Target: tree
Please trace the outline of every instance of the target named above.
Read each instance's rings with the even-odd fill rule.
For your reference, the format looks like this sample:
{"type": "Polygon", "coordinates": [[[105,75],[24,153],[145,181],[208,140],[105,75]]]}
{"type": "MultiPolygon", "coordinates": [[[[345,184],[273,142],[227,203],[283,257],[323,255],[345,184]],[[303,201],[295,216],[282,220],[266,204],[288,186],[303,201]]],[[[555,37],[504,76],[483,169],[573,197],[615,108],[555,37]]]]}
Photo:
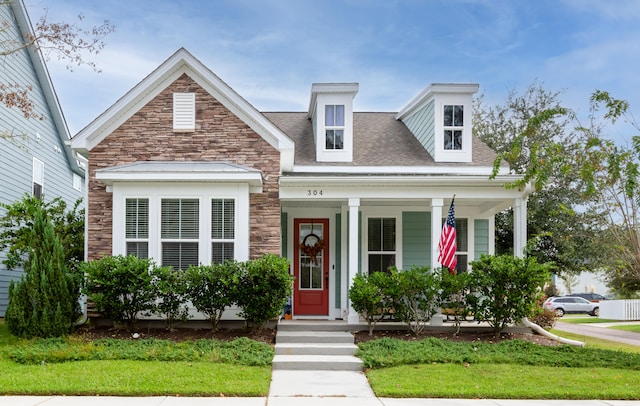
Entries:
{"type": "Polygon", "coordinates": [[[59,239],[63,248],[65,263],[74,270],[84,258],[84,209],[79,209],[81,199],[77,200],[72,207],[68,208],[67,204],[62,198],[58,197],[48,202],[31,195],[25,194],[22,200],[7,205],[0,203],[0,207],[6,211],[0,218],[0,250],[8,249],[6,258],[3,262],[9,270],[24,266],[32,246],[32,232],[37,214],[41,213],[45,221],[51,221],[55,234],[59,239]]]}
{"type": "Polygon", "coordinates": [[[603,135],[605,124],[614,124],[621,119],[636,133],[640,133],[640,127],[629,109],[629,102],[611,97],[608,92],[597,90],[591,95],[590,123],[588,127],[579,126],[577,130],[584,133],[587,138],[581,153],[576,155],[575,159],[582,168],[580,172],[584,194],[590,198],[591,207],[605,216],[608,221],[606,231],[611,254],[608,266],[608,281],[610,285],[624,295],[628,296],[640,290],[640,135],[633,136],[630,145],[620,145],[603,135]]]}
{"type": "MultiPolygon", "coordinates": [[[[25,49],[31,49],[42,54],[46,61],[53,58],[66,63],[67,68],[72,70],[74,66],[87,65],[97,71],[96,63],[86,58],[87,54],[97,55],[105,46],[104,38],[116,29],[107,19],[100,25],[89,28],[83,28],[69,22],[51,22],[45,13],[30,31],[22,33],[22,37],[14,37],[10,35],[10,29],[13,25],[13,21],[0,21],[0,57],[6,65],[12,63],[8,58],[25,49]]],[[[25,118],[43,120],[44,116],[35,110],[35,104],[30,95],[32,88],[30,83],[0,83],[0,104],[10,108],[17,108],[25,118]]],[[[4,130],[0,130],[0,137],[15,142],[15,135],[4,130]]],[[[0,7],[10,7],[15,0],[0,0],[0,7]]],[[[85,18],[80,14],[77,21],[82,22],[85,18]]]]}
{"type": "MultiPolygon", "coordinates": [[[[620,293],[629,296],[640,289],[640,224],[639,215],[640,181],[640,136],[632,137],[630,145],[623,145],[604,135],[606,125],[614,125],[621,119],[636,133],[640,132],[640,127],[629,110],[628,102],[612,97],[608,92],[596,90],[590,98],[589,124],[583,125],[567,109],[555,108],[548,109],[529,119],[528,128],[535,128],[558,117],[570,117],[576,124],[573,132],[578,135],[577,147],[570,151],[562,150],[562,143],[555,140],[545,142],[535,141],[532,148],[546,152],[530,158],[535,162],[524,168],[525,179],[531,180],[538,185],[546,185],[553,180],[552,174],[554,170],[570,174],[583,198],[582,205],[600,221],[598,245],[592,249],[600,256],[602,268],[606,271],[610,285],[620,293]],[[542,155],[548,156],[552,151],[564,151],[552,160],[541,159],[542,155]]],[[[527,153],[520,147],[528,135],[528,131],[518,134],[513,151],[515,155],[527,153]]]]}
{"type": "MultiPolygon", "coordinates": [[[[595,249],[600,221],[593,213],[584,210],[582,204],[584,200],[575,181],[578,168],[568,166],[563,157],[575,154],[583,137],[580,133],[567,131],[572,116],[558,104],[561,93],[545,90],[541,84],[534,82],[521,95],[511,90],[504,105],[486,106],[482,96],[475,101],[474,118],[474,133],[497,152],[496,169],[502,160],[507,161],[512,171],[524,175],[524,180],[511,186],[516,188],[533,181],[536,190],[529,196],[527,227],[529,239],[536,237],[537,245],[529,250],[529,255],[535,255],[540,262],[554,261],[560,272],[577,274],[586,268],[596,268],[601,262],[601,250],[595,249]],[[539,176],[530,176],[535,172],[539,172],[539,176]]],[[[496,214],[496,236],[497,254],[513,253],[513,214],[512,209],[496,214]]]]}
{"type": "Polygon", "coordinates": [[[72,331],[75,322],[81,314],[78,300],[80,293],[80,278],[78,274],[71,271],[67,266],[62,246],[51,222],[45,216],[44,210],[40,209],[36,211],[33,227],[30,231],[31,246],[25,268],[26,273],[17,284],[11,282],[9,288],[9,302],[5,317],[6,322],[10,332],[15,336],[28,338],[35,337],[54,337],[63,335],[72,331]]]}

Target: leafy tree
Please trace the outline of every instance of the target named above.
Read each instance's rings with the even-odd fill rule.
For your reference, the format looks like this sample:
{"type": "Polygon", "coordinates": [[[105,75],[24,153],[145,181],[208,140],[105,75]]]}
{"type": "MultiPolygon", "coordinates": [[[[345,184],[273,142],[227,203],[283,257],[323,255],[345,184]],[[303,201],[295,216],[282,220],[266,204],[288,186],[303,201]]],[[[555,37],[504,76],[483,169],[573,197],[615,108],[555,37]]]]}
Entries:
{"type": "Polygon", "coordinates": [[[55,233],[63,248],[65,263],[74,270],[84,258],[84,209],[80,209],[81,199],[77,200],[72,208],[68,208],[66,203],[62,198],[58,197],[48,202],[31,195],[25,194],[22,200],[7,205],[0,203],[0,208],[5,209],[4,213],[0,218],[0,250],[8,249],[6,259],[2,262],[10,269],[20,268],[24,266],[32,246],[32,232],[37,214],[41,213],[46,221],[51,221],[55,233]]]}
{"type": "MultiPolygon", "coordinates": [[[[105,46],[104,40],[107,35],[114,31],[115,27],[106,20],[100,25],[89,28],[83,28],[68,22],[54,22],[49,20],[46,14],[36,22],[32,32],[21,33],[22,37],[15,38],[4,34],[0,39],[0,60],[6,65],[12,63],[11,57],[23,50],[28,48],[42,53],[46,60],[55,58],[66,63],[68,69],[82,65],[87,65],[97,71],[96,63],[86,58],[87,54],[98,54],[105,46]]],[[[44,116],[35,110],[35,103],[31,96],[32,86],[29,84],[17,83],[0,83],[0,104],[8,108],[17,108],[25,118],[43,120],[44,116]]],[[[0,34],[11,32],[7,29],[13,25],[13,21],[0,21],[0,34]]],[[[0,137],[16,143],[15,136],[3,128],[0,132],[0,137]]],[[[15,0],[0,0],[0,7],[10,7],[15,0]]],[[[80,14],[77,19],[81,21],[85,18],[80,14]]]]}
{"type": "Polygon", "coordinates": [[[89,299],[93,301],[98,311],[115,322],[125,323],[126,328],[130,330],[134,328],[140,314],[147,314],[154,310],[156,297],[156,293],[153,288],[153,283],[156,267],[151,259],[119,255],[121,256],[108,256],[92,261],[83,263],[80,268],[86,276],[86,292],[89,299]]]}
{"type": "Polygon", "coordinates": [[[492,256],[488,255],[482,255],[480,260],[471,262],[473,270],[470,274],[470,282],[472,293],[466,296],[468,306],[476,320],[485,320],[492,326],[496,334],[509,325],[531,315],[538,299],[541,295],[544,284],[549,280],[551,264],[539,264],[535,257],[529,256],[522,258],[509,255],[492,256]]]}
{"type": "Polygon", "coordinates": [[[71,332],[77,319],[80,315],[80,307],[78,301],[80,290],[80,277],[68,268],[61,243],[55,232],[52,224],[45,216],[44,209],[40,208],[35,213],[33,228],[30,231],[30,246],[29,257],[25,264],[26,273],[16,285],[12,280],[9,287],[9,302],[5,317],[6,322],[10,332],[19,337],[57,337],[71,332]]]}
{"type": "Polygon", "coordinates": [[[186,273],[188,297],[195,308],[208,317],[214,330],[217,330],[218,324],[222,316],[225,309],[237,303],[242,264],[236,261],[227,261],[222,264],[191,266],[186,273]]]}
{"type": "MultiPolygon", "coordinates": [[[[474,118],[474,134],[499,153],[496,163],[496,170],[502,160],[507,161],[512,171],[524,175],[524,180],[511,186],[519,188],[532,181],[536,190],[529,196],[527,226],[529,240],[537,236],[537,245],[529,250],[529,255],[535,255],[540,262],[556,261],[560,272],[577,274],[586,268],[595,269],[602,261],[602,250],[597,249],[599,229],[602,220],[592,212],[583,210],[584,197],[580,192],[576,174],[579,169],[578,164],[569,165],[565,158],[576,154],[584,137],[581,133],[567,130],[572,117],[566,109],[560,107],[559,100],[561,93],[545,90],[541,84],[534,82],[521,95],[511,90],[504,105],[487,106],[482,97],[475,101],[474,118]]],[[[498,254],[513,252],[513,210],[508,210],[496,215],[496,244],[498,254]]]]}
{"type": "MultiPolygon", "coordinates": [[[[579,134],[577,148],[571,151],[562,150],[562,143],[555,140],[533,143],[533,149],[544,151],[547,157],[554,151],[564,151],[551,161],[532,156],[533,163],[525,168],[525,179],[531,180],[538,185],[546,185],[554,178],[550,175],[558,169],[563,173],[569,173],[575,179],[578,189],[584,198],[582,204],[600,223],[600,229],[594,228],[599,235],[598,244],[590,248],[599,255],[600,263],[607,274],[610,286],[624,295],[631,295],[640,289],[640,241],[638,204],[640,195],[639,169],[640,159],[640,136],[633,136],[630,144],[624,145],[603,134],[607,125],[614,125],[621,119],[637,134],[640,127],[629,110],[629,102],[611,97],[608,92],[597,90],[591,95],[589,121],[586,126],[574,118],[568,110],[560,108],[552,108],[541,112],[529,120],[529,127],[534,128],[559,117],[569,117],[575,120],[576,126],[573,132],[579,134]]],[[[527,154],[520,146],[528,135],[526,131],[517,136],[518,142],[514,143],[513,154],[527,154]]]]}

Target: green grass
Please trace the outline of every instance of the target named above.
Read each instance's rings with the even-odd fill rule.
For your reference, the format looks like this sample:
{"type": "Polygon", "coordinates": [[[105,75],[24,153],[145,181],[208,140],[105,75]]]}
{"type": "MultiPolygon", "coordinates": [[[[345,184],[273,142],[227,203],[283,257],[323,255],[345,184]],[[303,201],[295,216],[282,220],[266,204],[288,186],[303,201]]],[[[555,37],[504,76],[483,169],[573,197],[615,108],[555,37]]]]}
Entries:
{"type": "Polygon", "coordinates": [[[188,343],[173,343],[162,340],[99,340],[95,343],[87,343],[72,339],[18,340],[10,335],[4,323],[0,322],[0,395],[100,395],[141,396],[164,395],[197,396],[266,396],[269,390],[273,352],[270,346],[244,339],[237,340],[233,343],[222,343],[211,340],[200,340],[188,343]]]}
{"type": "Polygon", "coordinates": [[[640,333],[640,324],[636,324],[634,325],[622,325],[612,326],[608,328],[638,333],[640,333]]]}
{"type": "Polygon", "coordinates": [[[565,317],[555,319],[560,322],[574,324],[583,324],[606,323],[610,323],[617,322],[617,320],[603,319],[597,317],[593,317],[586,315],[573,315],[569,316],[565,315],[565,317]]]}
{"type": "Polygon", "coordinates": [[[368,370],[367,375],[376,395],[381,397],[454,398],[549,399],[636,399],[640,398],[637,385],[640,380],[640,371],[634,371],[605,368],[574,368],[495,364],[471,364],[467,366],[459,364],[420,364],[368,370]]]}
{"type": "Polygon", "coordinates": [[[503,341],[495,344],[478,342],[455,342],[432,338],[412,342],[387,338],[360,343],[358,354],[369,369],[366,373],[376,395],[391,397],[501,398],[556,399],[640,399],[637,384],[640,380],[640,351],[626,352],[617,349],[616,343],[604,342],[599,344],[604,348],[579,347],[566,345],[554,346],[543,346],[520,340],[503,341]]]}
{"type": "Polygon", "coordinates": [[[587,348],[611,350],[616,351],[620,351],[640,354],[640,346],[611,341],[573,333],[552,329],[550,332],[561,337],[574,340],[585,342],[587,348]]]}

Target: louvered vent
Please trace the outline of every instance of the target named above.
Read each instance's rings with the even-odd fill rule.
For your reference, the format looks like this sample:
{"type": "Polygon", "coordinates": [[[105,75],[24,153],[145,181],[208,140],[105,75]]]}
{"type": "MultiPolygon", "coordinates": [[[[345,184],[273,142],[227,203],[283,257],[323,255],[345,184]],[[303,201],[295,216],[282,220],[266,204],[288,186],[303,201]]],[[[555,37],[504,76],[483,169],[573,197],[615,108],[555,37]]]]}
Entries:
{"type": "Polygon", "coordinates": [[[173,127],[174,131],[195,131],[195,93],[173,93],[173,127]]]}

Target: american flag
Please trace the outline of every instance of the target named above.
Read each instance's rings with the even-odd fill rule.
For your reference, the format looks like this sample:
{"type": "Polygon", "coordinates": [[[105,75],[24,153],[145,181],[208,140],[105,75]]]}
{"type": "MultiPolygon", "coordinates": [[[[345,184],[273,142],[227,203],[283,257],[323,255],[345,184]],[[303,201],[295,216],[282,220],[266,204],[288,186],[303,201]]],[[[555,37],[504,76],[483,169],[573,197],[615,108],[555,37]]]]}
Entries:
{"type": "Polygon", "coordinates": [[[455,217],[454,210],[454,200],[452,200],[445,223],[442,230],[439,243],[439,253],[438,260],[441,264],[449,269],[450,273],[454,274],[457,265],[456,250],[457,250],[456,237],[455,217]]]}

